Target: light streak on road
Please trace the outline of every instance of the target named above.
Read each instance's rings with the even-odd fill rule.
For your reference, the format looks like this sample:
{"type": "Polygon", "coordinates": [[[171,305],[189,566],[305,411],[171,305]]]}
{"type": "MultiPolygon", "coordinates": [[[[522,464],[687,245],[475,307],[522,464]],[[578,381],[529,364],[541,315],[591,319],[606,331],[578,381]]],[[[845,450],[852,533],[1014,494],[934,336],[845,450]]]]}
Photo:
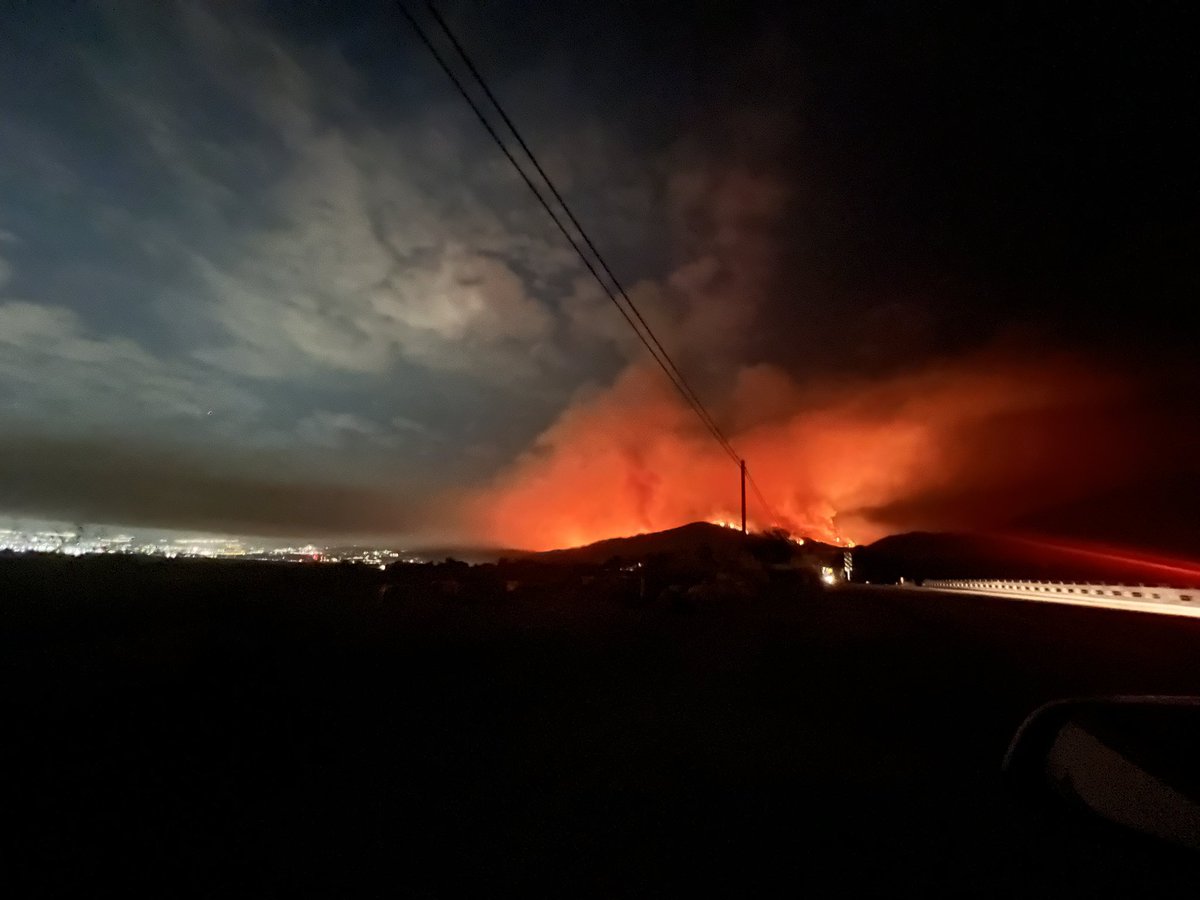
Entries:
{"type": "Polygon", "coordinates": [[[1074,583],[993,581],[981,580],[963,580],[927,581],[923,585],[903,586],[902,590],[922,590],[1023,601],[1094,607],[1115,610],[1200,618],[1200,589],[1182,589],[1147,586],[1080,584],[1074,583]]]}

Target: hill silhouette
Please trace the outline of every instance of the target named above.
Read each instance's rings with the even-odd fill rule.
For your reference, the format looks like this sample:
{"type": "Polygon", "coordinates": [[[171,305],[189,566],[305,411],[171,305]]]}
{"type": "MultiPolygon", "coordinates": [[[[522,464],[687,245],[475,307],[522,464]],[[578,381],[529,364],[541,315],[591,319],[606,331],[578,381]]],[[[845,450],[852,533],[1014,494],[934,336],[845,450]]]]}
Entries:
{"type": "MultiPolygon", "coordinates": [[[[703,549],[718,558],[731,558],[747,552],[755,553],[767,546],[781,541],[781,536],[755,533],[744,535],[741,531],[707,522],[697,521],[666,530],[623,537],[610,538],[580,547],[559,549],[532,554],[525,558],[535,561],[556,564],[601,564],[615,558],[633,561],[659,555],[692,555],[703,549]]],[[[805,552],[818,554],[824,551],[840,554],[842,549],[818,542],[805,540],[804,547],[805,552]]]]}
{"type": "Polygon", "coordinates": [[[636,560],[659,554],[677,554],[693,552],[701,546],[707,546],[715,552],[736,553],[746,549],[749,537],[736,530],[705,522],[695,522],[663,531],[606,539],[580,547],[559,549],[532,554],[527,558],[544,563],[580,564],[600,564],[616,557],[629,560],[636,560]]]}

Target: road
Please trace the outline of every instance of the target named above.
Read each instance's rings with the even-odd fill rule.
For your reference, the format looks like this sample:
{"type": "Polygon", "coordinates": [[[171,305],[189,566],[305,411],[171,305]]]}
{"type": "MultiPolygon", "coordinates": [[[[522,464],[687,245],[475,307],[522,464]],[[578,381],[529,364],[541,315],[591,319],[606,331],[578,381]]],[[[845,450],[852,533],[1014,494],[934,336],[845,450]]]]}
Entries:
{"type": "Polygon", "coordinates": [[[1192,859],[1138,844],[1122,845],[1030,814],[1007,794],[998,766],[1008,740],[1025,714],[1045,700],[1086,693],[1200,693],[1200,623],[1184,619],[958,596],[852,588],[806,597],[679,611],[571,601],[530,604],[421,601],[391,604],[332,585],[288,596],[247,588],[169,598],[153,594],[49,601],[37,591],[3,606],[5,771],[14,773],[3,806],[22,831],[14,853],[20,875],[41,886],[129,884],[177,896],[314,890],[345,895],[376,887],[428,896],[516,887],[537,894],[772,893],[772,887],[859,895],[902,890],[1069,896],[1102,890],[1179,896],[1196,873],[1192,859]]]}

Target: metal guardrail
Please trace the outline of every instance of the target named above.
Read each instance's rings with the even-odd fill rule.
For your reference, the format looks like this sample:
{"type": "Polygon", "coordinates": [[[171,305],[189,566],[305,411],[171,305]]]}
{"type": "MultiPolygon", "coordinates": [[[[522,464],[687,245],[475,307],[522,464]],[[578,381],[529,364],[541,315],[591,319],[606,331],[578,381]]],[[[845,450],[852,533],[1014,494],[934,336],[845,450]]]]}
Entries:
{"type": "Polygon", "coordinates": [[[928,589],[1012,597],[1012,598],[1145,611],[1200,616],[1200,588],[1175,588],[1158,586],[1003,580],[997,579],[932,579],[924,581],[921,587],[928,589]]]}

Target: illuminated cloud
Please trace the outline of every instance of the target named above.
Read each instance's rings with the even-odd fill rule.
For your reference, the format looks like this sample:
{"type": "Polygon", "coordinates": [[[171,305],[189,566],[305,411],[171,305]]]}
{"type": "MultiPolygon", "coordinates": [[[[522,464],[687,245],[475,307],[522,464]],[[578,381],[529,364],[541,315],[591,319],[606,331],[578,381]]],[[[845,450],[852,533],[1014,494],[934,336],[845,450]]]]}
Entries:
{"type": "Polygon", "coordinates": [[[60,426],[97,428],[137,435],[147,425],[173,420],[201,421],[214,407],[221,411],[220,422],[246,425],[263,405],[253,394],[194,367],[181,366],[158,357],[128,338],[90,335],[76,314],[68,309],[20,301],[0,302],[0,383],[5,387],[5,413],[8,417],[33,419],[50,408],[63,417],[60,426]]]}

